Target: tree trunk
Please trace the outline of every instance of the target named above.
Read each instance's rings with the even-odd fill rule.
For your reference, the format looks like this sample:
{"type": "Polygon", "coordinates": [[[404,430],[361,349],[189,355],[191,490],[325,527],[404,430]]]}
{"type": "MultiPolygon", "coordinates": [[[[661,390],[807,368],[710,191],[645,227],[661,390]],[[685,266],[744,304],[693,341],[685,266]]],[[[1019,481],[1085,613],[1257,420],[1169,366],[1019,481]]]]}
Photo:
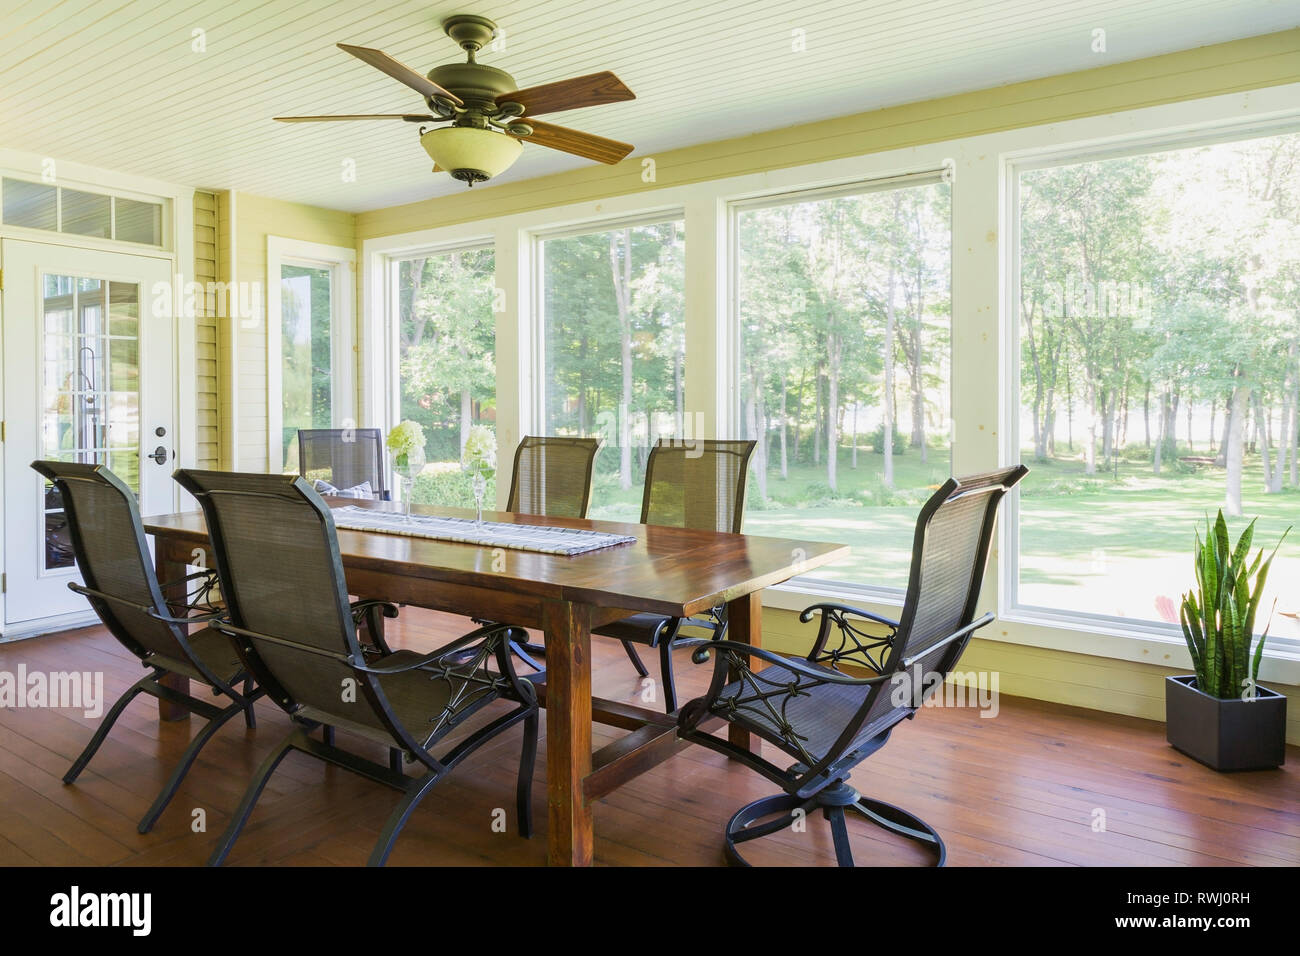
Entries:
{"type": "Polygon", "coordinates": [[[1260,452],[1264,479],[1264,491],[1269,494],[1278,493],[1282,490],[1282,471],[1283,467],[1282,452],[1279,450],[1276,470],[1273,466],[1272,455],[1271,415],[1265,415],[1259,393],[1256,391],[1252,393],[1252,401],[1255,412],[1255,429],[1260,452]]]}
{"type": "Polygon", "coordinates": [[[823,379],[823,371],[819,366],[815,379],[815,410],[813,444],[813,465],[821,466],[821,453],[824,424],[823,379]]]}
{"type": "Polygon", "coordinates": [[[1233,426],[1234,408],[1233,402],[1235,394],[1230,392],[1226,398],[1225,403],[1223,429],[1215,462],[1217,467],[1226,467],[1229,441],[1233,426]]]}
{"type": "Polygon", "coordinates": [[[853,404],[851,433],[852,437],[851,446],[851,468],[856,471],[858,464],[858,401],[855,399],[853,404]]]}
{"type": "Polygon", "coordinates": [[[832,334],[828,339],[828,350],[826,420],[826,450],[827,482],[832,492],[837,492],[838,411],[839,405],[839,383],[842,345],[837,334],[832,334]]]}
{"type": "Polygon", "coordinates": [[[463,455],[464,449],[472,419],[472,415],[471,396],[468,390],[461,391],[460,412],[460,448],[463,455]]]}
{"type": "Polygon", "coordinates": [[[1250,389],[1238,385],[1232,392],[1229,407],[1227,435],[1224,444],[1226,455],[1226,477],[1225,510],[1229,516],[1239,516],[1243,515],[1242,494],[1242,476],[1244,457],[1245,421],[1250,389]]]}
{"type": "Polygon", "coordinates": [[[783,370],[781,377],[780,408],[780,473],[783,480],[788,479],[787,430],[787,377],[783,370]]]}
{"type": "Polygon", "coordinates": [[[1151,449],[1152,443],[1150,417],[1150,409],[1151,387],[1149,381],[1145,387],[1143,403],[1144,437],[1146,449],[1151,449]]]}
{"type": "Polygon", "coordinates": [[[622,377],[621,403],[619,409],[620,487],[625,490],[632,488],[632,466],[630,425],[632,397],[632,336],[630,306],[631,264],[631,244],[630,229],[610,233],[610,262],[620,329],[622,377]],[[619,236],[623,237],[623,254],[621,264],[619,254],[619,236]]]}
{"type": "Polygon", "coordinates": [[[883,459],[882,482],[886,488],[894,488],[893,438],[894,430],[894,339],[896,322],[895,301],[895,261],[891,258],[888,276],[886,304],[886,330],[884,348],[883,427],[883,459]]]}
{"type": "Polygon", "coordinates": [[[1151,459],[1151,468],[1153,475],[1160,475],[1160,468],[1165,459],[1165,425],[1170,418],[1165,413],[1165,408],[1169,400],[1169,392],[1160,392],[1160,433],[1156,438],[1156,447],[1152,450],[1151,459]]]}

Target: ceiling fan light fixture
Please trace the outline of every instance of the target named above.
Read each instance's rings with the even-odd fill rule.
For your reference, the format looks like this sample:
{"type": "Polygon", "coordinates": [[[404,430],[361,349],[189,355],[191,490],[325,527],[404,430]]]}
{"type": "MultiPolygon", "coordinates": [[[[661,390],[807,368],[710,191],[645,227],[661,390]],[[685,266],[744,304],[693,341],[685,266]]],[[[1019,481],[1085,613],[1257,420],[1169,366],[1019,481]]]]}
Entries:
{"type": "Polygon", "coordinates": [[[472,127],[450,126],[427,131],[420,138],[421,145],[438,167],[449,172],[453,178],[471,184],[488,180],[506,171],[518,158],[522,151],[522,144],[512,137],[496,131],[472,127]]]}

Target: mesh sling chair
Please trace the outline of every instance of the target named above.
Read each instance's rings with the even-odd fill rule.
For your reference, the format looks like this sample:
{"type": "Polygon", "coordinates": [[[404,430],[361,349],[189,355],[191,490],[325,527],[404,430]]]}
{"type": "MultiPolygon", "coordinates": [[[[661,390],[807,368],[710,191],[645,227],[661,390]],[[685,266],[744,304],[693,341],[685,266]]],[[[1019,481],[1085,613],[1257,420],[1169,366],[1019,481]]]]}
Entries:
{"type": "Polygon", "coordinates": [[[372,498],[391,501],[391,493],[385,484],[384,447],[381,430],[377,428],[355,428],[351,429],[299,429],[297,435],[299,450],[299,473],[310,482],[319,478],[340,491],[345,492],[368,481],[372,498]]]}
{"type": "MultiPolygon", "coordinates": [[[[684,441],[660,439],[649,453],[640,523],[714,531],[740,533],[743,517],[748,463],[757,443],[751,440],[708,440],[684,441]]],[[[721,640],[727,627],[725,604],[706,615],[683,619],[642,612],[593,630],[593,634],[619,639],[641,678],[649,674],[633,645],[639,643],[659,650],[666,712],[672,713],[677,707],[671,652],[674,646],[684,646],[686,639],[678,639],[683,626],[710,631],[712,640],[721,640]]]]}
{"type": "Polygon", "coordinates": [[[406,820],[429,790],[476,748],[520,721],[525,724],[516,798],[521,834],[531,835],[531,783],[537,743],[538,707],[534,686],[516,677],[507,644],[522,633],[497,625],[481,628],[428,655],[407,650],[367,655],[360,643],[349,604],[336,530],[328,506],[302,477],[180,470],[176,480],[201,503],[215,554],[228,615],[214,625],[233,638],[245,662],[272,699],[289,714],[296,727],[263,761],[208,862],[218,866],[228,855],[272,773],[287,754],[296,749],[402,792],[402,800],[390,815],[369,858],[369,865],[383,865],[406,820]],[[491,702],[504,698],[518,705],[480,726],[439,757],[429,749],[491,702]],[[389,763],[381,764],[335,745],[335,726],[390,747],[389,763]],[[422,765],[428,772],[416,777],[402,771],[402,753],[408,763],[422,765]],[[442,659],[472,645],[476,653],[453,664],[442,659]],[[308,735],[322,725],[325,729],[320,741],[308,735]],[[495,657],[496,671],[486,666],[495,657]]]}
{"type": "Polygon", "coordinates": [[[586,518],[590,503],[594,459],[601,445],[601,439],[590,438],[525,436],[521,441],[515,453],[511,484],[506,510],[515,513],[577,518],[586,518]]]}
{"type": "Polygon", "coordinates": [[[215,579],[211,570],[193,574],[179,582],[158,583],[134,495],[126,484],[102,465],[36,460],[31,467],[52,483],[59,496],[83,586],[70,582],[71,589],[86,596],[106,629],[151,672],[131,686],[111,707],[87,746],[62,779],[66,785],[73,783],[97,751],[126,707],[141,692],[183,706],[208,721],[192,740],[158,796],[138,824],[140,834],[150,830],[175,793],[202,748],[229,718],[242,713],[249,728],[256,726],[252,703],[264,692],[255,688],[230,639],[209,627],[187,634],[188,626],[208,624],[218,613],[210,594],[215,579]],[[224,708],[159,683],[167,675],[180,675],[202,683],[229,702],[224,708]],[[173,592],[180,587],[187,593],[184,601],[167,600],[163,591],[173,592]]]}
{"type": "MultiPolygon", "coordinates": [[[[594,460],[603,440],[594,438],[525,436],[516,449],[506,510],[513,513],[579,518],[586,518],[590,504],[594,460]]],[[[544,646],[525,642],[512,648],[517,656],[536,671],[542,671],[542,666],[528,654],[543,654],[544,646]]],[[[488,623],[476,619],[476,623],[488,623]]]]}
{"type": "Polygon", "coordinates": [[[847,781],[853,768],[885,744],[896,723],[911,717],[957,663],[973,633],[993,621],[992,613],[974,618],[999,502],[1028,470],[1023,466],[947,481],[922,508],[916,526],[908,588],[899,622],[839,604],[816,604],[801,613],[804,623],[820,613],[819,630],[807,658],[793,658],[724,640],[697,647],[692,659],[701,664],[715,651],[712,683],[705,695],[684,705],[678,718],[680,736],[739,760],[780,786],[785,793],[748,804],[732,816],[724,831],[728,861],[747,866],[736,845],[783,830],[817,808],[830,820],[837,863],[853,866],[844,810],[851,809],[889,831],[925,845],[941,867],[947,853],[938,832],[907,811],[859,794],[847,781]],[[717,716],[773,744],[797,761],[785,771],[755,752],[701,730],[700,724],[717,716]],[[874,670],[877,676],[860,678],[841,673],[839,666],[846,663],[874,670]],[[885,638],[871,637],[854,617],[889,629],[885,638]],[[764,670],[753,669],[751,657],[767,662],[764,670]]]}

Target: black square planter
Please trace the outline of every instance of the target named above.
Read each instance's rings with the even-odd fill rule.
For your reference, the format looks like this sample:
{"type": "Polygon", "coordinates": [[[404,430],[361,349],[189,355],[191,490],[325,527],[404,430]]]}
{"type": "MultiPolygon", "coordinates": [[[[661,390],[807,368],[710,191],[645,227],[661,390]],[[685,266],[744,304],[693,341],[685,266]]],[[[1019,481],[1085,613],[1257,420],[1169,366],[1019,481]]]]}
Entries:
{"type": "Polygon", "coordinates": [[[1168,742],[1181,752],[1218,771],[1234,771],[1268,769],[1281,766],[1285,762],[1286,696],[1258,685],[1256,700],[1220,699],[1206,694],[1196,688],[1194,674],[1166,677],[1166,721],[1168,742]]]}

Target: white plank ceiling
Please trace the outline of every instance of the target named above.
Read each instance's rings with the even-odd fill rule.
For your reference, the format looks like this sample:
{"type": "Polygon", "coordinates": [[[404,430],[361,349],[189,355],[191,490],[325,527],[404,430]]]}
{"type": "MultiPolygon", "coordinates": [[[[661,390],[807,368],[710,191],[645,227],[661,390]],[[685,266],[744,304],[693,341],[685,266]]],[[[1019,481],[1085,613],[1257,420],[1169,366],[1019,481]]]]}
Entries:
{"type": "MultiPolygon", "coordinates": [[[[437,25],[454,12],[491,16],[505,30],[505,49],[479,56],[529,86],[604,69],[613,70],[637,93],[636,101],[546,116],[549,120],[636,144],[636,156],[728,137],[1291,28],[1300,23],[1300,3],[1295,0],[720,0],[457,0],[450,2],[323,0],[0,0],[0,146],[196,186],[233,189],[356,212],[465,189],[444,175],[433,175],[413,125],[396,122],[289,126],[271,121],[275,114],[424,112],[420,96],[334,47],[337,41],[378,47],[422,72],[463,56],[437,25]],[[207,52],[192,51],[193,30],[203,29],[207,52]],[[1095,29],[1105,30],[1106,53],[1092,51],[1095,29]],[[792,50],[795,30],[804,30],[806,50],[792,50]],[[344,181],[345,159],[355,161],[355,182],[344,181]]],[[[581,167],[587,161],[530,144],[500,183],[581,167]]]]}

